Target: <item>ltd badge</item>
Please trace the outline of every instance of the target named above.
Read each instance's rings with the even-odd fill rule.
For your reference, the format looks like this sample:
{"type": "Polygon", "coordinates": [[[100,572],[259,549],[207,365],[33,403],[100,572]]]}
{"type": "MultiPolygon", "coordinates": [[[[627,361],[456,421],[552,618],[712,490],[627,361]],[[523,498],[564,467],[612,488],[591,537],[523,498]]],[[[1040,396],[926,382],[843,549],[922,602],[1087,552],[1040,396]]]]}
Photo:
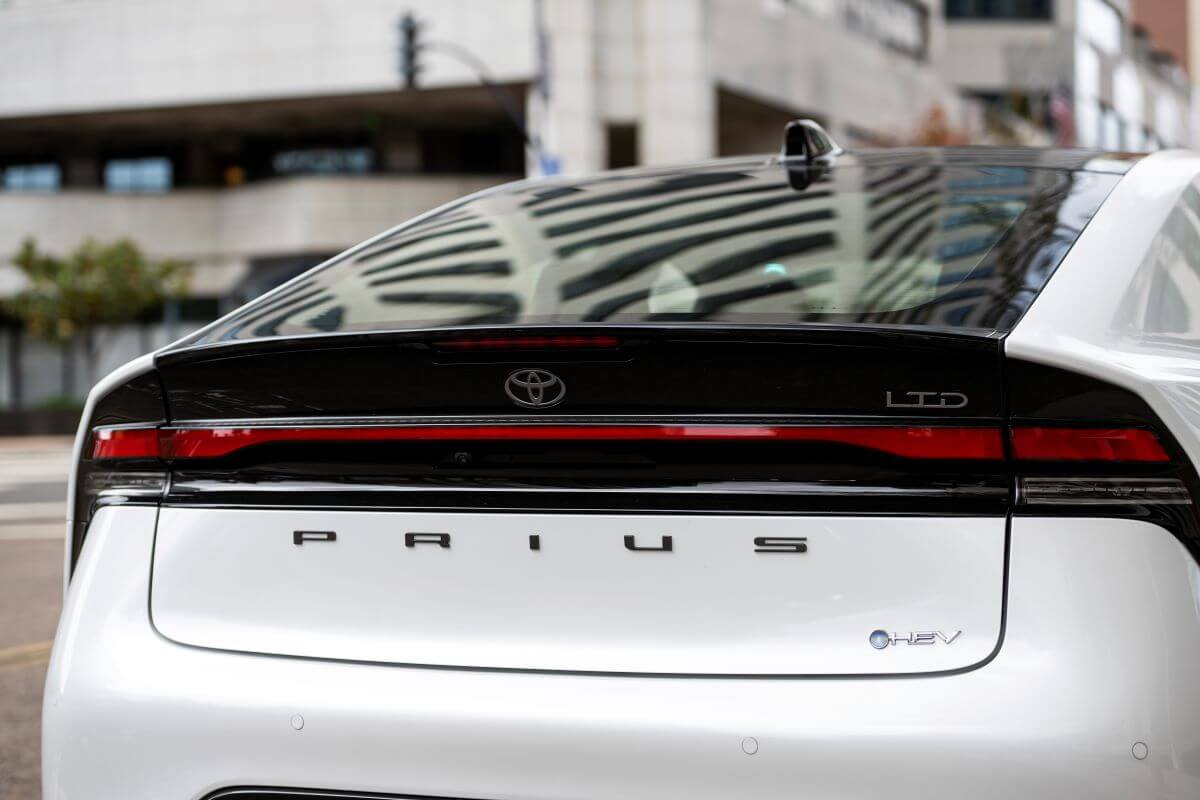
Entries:
{"type": "Polygon", "coordinates": [[[969,403],[968,398],[965,394],[958,392],[930,392],[920,391],[895,393],[886,391],[886,408],[903,408],[937,410],[951,410],[963,408],[969,403]]]}

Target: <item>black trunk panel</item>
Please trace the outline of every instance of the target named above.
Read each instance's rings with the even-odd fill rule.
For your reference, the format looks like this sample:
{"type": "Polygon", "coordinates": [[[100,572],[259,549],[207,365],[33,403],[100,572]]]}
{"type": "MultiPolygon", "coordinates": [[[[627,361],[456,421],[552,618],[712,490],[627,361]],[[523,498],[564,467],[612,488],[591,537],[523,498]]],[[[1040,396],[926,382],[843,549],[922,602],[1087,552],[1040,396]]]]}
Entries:
{"type": "Polygon", "coordinates": [[[550,411],[518,407],[505,392],[505,380],[515,369],[536,368],[550,371],[566,383],[566,398],[551,410],[556,415],[749,415],[955,419],[998,419],[1003,413],[999,345],[995,339],[892,333],[832,333],[779,335],[620,333],[617,348],[449,350],[423,338],[366,339],[342,346],[309,339],[175,352],[159,359],[171,421],[308,417],[512,415],[537,419],[550,411]],[[939,406],[940,394],[952,393],[951,401],[939,406]]]}

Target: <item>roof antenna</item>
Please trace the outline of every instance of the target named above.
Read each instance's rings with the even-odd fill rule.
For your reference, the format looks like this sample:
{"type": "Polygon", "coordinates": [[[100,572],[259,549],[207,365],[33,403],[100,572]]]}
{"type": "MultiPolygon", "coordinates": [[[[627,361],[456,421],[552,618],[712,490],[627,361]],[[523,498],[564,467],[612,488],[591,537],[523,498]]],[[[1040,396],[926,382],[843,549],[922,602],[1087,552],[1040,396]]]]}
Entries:
{"type": "Polygon", "coordinates": [[[798,119],[786,123],[784,134],[784,143],[780,158],[788,172],[789,182],[793,189],[804,190],[815,180],[824,175],[828,170],[845,151],[837,145],[821,125],[811,119],[798,119]]]}

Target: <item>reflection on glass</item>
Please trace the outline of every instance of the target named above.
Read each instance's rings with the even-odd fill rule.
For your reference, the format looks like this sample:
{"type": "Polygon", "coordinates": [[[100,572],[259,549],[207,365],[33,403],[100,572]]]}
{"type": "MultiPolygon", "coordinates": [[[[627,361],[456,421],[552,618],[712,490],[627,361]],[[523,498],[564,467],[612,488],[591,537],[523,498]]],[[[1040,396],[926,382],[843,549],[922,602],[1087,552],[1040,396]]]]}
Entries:
{"type": "Polygon", "coordinates": [[[210,340],[347,331],[504,324],[668,323],[721,324],[780,324],[813,323],[913,325],[988,331],[1007,329],[1024,310],[1119,176],[1059,167],[986,165],[917,152],[902,156],[848,156],[803,191],[792,190],[783,167],[762,162],[703,170],[607,176],[571,184],[524,186],[467,202],[406,228],[309,276],[282,293],[245,309],[208,334],[210,340]]]}

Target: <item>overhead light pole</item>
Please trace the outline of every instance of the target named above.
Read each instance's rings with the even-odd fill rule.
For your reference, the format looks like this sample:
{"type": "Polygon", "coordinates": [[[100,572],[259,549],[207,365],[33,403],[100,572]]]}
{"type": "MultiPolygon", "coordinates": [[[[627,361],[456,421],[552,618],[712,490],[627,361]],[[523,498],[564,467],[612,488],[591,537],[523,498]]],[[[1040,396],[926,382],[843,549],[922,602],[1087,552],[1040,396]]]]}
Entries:
{"type": "Polygon", "coordinates": [[[555,155],[548,152],[546,142],[553,139],[548,134],[549,111],[551,107],[550,54],[549,36],[545,23],[545,0],[533,0],[535,57],[534,93],[540,109],[540,126],[541,130],[537,136],[539,145],[535,154],[539,172],[543,175],[551,175],[561,173],[561,160],[555,155]]]}
{"type": "MultiPolygon", "coordinates": [[[[541,135],[529,130],[520,104],[508,89],[497,82],[483,60],[461,44],[440,40],[428,40],[423,37],[424,24],[410,11],[401,16],[397,27],[399,35],[398,67],[403,87],[407,89],[417,89],[417,80],[424,68],[422,55],[432,51],[439,51],[451,56],[471,70],[479,81],[491,94],[512,125],[518,130],[530,155],[538,163],[541,174],[554,174],[560,171],[557,158],[546,155],[541,135]]],[[[536,55],[535,91],[543,104],[549,103],[548,58],[547,38],[542,20],[543,0],[534,0],[536,55]]]]}
{"type": "Polygon", "coordinates": [[[399,37],[398,67],[405,90],[416,88],[417,77],[420,71],[419,58],[420,45],[418,40],[421,27],[412,12],[403,13],[398,25],[399,37]]]}

